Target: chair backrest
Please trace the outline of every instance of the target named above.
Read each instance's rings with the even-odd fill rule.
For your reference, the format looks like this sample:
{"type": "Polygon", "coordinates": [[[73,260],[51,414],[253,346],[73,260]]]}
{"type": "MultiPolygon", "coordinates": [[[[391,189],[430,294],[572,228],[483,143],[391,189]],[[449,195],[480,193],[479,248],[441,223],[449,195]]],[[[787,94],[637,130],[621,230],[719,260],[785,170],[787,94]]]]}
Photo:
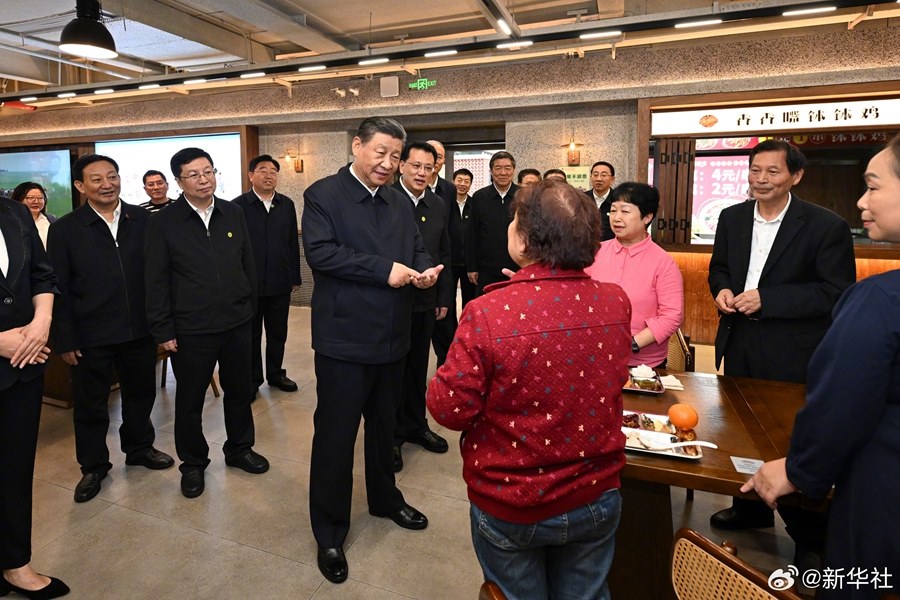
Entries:
{"type": "Polygon", "coordinates": [[[733,547],[720,546],[689,528],[681,528],[675,535],[671,569],[672,581],[676,596],[680,600],[730,600],[734,599],[749,600],[801,600],[799,596],[790,590],[774,589],[769,586],[767,576],[737,557],[733,547]]]}
{"type": "Polygon", "coordinates": [[[478,598],[480,600],[506,600],[506,597],[498,585],[491,581],[485,581],[481,586],[478,598]]]}
{"type": "Polygon", "coordinates": [[[666,368],[667,372],[692,372],[695,370],[694,363],[694,355],[688,340],[679,327],[669,339],[666,368]]]}

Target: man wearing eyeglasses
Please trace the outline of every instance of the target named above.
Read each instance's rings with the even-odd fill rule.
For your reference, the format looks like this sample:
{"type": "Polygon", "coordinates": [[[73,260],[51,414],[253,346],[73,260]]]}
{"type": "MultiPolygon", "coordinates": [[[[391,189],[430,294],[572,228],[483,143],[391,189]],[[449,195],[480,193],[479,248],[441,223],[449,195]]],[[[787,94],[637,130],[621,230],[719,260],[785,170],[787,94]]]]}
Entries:
{"type": "Polygon", "coordinates": [[[177,383],[175,405],[175,443],[181,466],[181,492],[187,498],[197,497],[204,492],[204,472],[209,463],[209,448],[203,434],[202,411],[207,388],[217,362],[223,395],[224,418],[227,437],[223,447],[226,464],[254,474],[265,473],[269,467],[268,460],[252,450],[255,433],[250,404],[252,397],[251,370],[251,325],[257,302],[257,278],[251,243],[242,208],[214,196],[217,174],[211,156],[200,148],[184,148],[171,157],[171,167],[183,194],[167,209],[151,215],[147,232],[146,257],[147,312],[151,331],[156,341],[170,353],[177,383]]]}
{"type": "Polygon", "coordinates": [[[155,170],[148,170],[143,176],[143,180],[144,190],[150,199],[139,206],[151,212],[155,212],[171,204],[174,201],[168,197],[169,186],[166,177],[162,172],[155,170]]]}
{"type": "Polygon", "coordinates": [[[469,220],[470,234],[467,239],[466,260],[468,278],[477,288],[477,294],[482,295],[485,286],[508,279],[502,272],[504,268],[516,272],[518,268],[509,255],[507,248],[507,229],[513,217],[510,211],[511,202],[520,187],[513,183],[515,168],[515,159],[509,152],[501,151],[494,153],[489,162],[492,183],[474,193],[470,202],[472,206],[469,220]]]}
{"type": "Polygon", "coordinates": [[[604,241],[611,240],[614,236],[610,224],[609,214],[611,207],[610,193],[615,181],[615,169],[611,163],[604,161],[597,161],[592,166],[590,173],[591,192],[589,194],[596,204],[601,215],[601,223],[602,227],[601,238],[604,241]]]}
{"type": "Polygon", "coordinates": [[[396,411],[396,427],[394,437],[393,466],[395,473],[403,469],[401,447],[405,441],[417,444],[430,452],[445,453],[449,447],[447,441],[429,429],[426,412],[425,397],[431,338],[437,321],[446,320],[452,301],[449,237],[445,221],[447,215],[443,200],[429,189],[428,180],[435,169],[437,150],[428,143],[414,142],[406,144],[401,154],[399,166],[400,178],[393,186],[410,199],[418,229],[426,250],[436,265],[441,264],[443,268],[436,285],[426,289],[415,289],[413,295],[411,347],[405,358],[404,380],[396,411]]]}
{"type": "Polygon", "coordinates": [[[266,332],[265,375],[269,385],[286,392],[298,391],[298,385],[288,377],[283,366],[284,349],[287,338],[289,310],[292,290],[298,289],[301,283],[299,242],[296,212],[293,201],[287,196],[276,192],[280,163],[269,155],[260,155],[249,162],[249,177],[252,189],[232,201],[243,208],[255,256],[258,285],[258,302],[252,329],[252,356],[251,373],[254,396],[263,382],[262,337],[263,325],[266,332]]]}
{"type": "Polygon", "coordinates": [[[48,251],[61,294],[54,305],[51,333],[54,350],[70,368],[75,403],[73,415],[77,459],[83,475],[74,492],[74,502],[88,502],[100,492],[102,481],[112,467],[106,440],[110,422],[108,400],[115,372],[120,385],[122,422],[119,428],[120,441],[126,464],[164,470],[174,465],[173,457],[154,448],[155,432],[150,417],[156,395],[155,371],[157,347],[151,336],[145,309],[145,271],[144,254],[145,236],[149,215],[142,208],[122,202],[119,197],[121,185],[118,165],[111,157],[92,154],[80,157],[72,167],[74,185],[87,202],[51,225],[48,238],[48,251]]]}

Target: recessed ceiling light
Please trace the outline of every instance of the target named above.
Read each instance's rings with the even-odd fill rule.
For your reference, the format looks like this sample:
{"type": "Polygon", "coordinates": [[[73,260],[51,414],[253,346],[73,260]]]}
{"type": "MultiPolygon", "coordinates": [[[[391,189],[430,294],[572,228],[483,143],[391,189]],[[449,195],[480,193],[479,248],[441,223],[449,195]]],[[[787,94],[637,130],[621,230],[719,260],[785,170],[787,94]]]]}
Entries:
{"type": "Polygon", "coordinates": [[[595,39],[615,37],[622,35],[622,31],[616,30],[606,31],[581,34],[579,39],[595,39]]]}
{"type": "Polygon", "coordinates": [[[357,63],[361,66],[380,64],[384,63],[389,62],[389,58],[384,57],[382,58],[378,58],[362,60],[357,63]]]}
{"type": "Polygon", "coordinates": [[[496,47],[499,49],[511,49],[525,47],[532,45],[534,41],[528,40],[519,40],[521,41],[510,42],[498,44],[496,47]]]}
{"type": "Polygon", "coordinates": [[[206,83],[207,80],[203,78],[195,78],[197,79],[192,79],[186,80],[182,83],[185,85],[190,85],[201,84],[206,83]]]}
{"type": "Polygon", "coordinates": [[[430,58],[455,55],[459,52],[453,48],[448,50],[443,50],[424,53],[424,57],[430,58]]]}
{"type": "Polygon", "coordinates": [[[266,73],[261,71],[259,72],[242,73],[240,76],[241,79],[249,79],[263,77],[267,74],[266,73]]]}
{"type": "Polygon", "coordinates": [[[102,88],[104,89],[99,89],[94,91],[94,94],[101,95],[114,93],[115,90],[111,88],[102,88]]]}
{"type": "Polygon", "coordinates": [[[795,16],[829,12],[835,11],[837,7],[833,6],[827,6],[823,7],[812,8],[792,10],[784,12],[782,16],[795,16]]]}
{"type": "Polygon", "coordinates": [[[22,102],[32,102],[37,100],[37,96],[28,96],[30,97],[24,97],[20,98],[21,103],[22,102]]]}
{"type": "Polygon", "coordinates": [[[308,72],[325,70],[327,65],[314,65],[312,66],[305,66],[298,69],[299,72],[308,72]]]}
{"type": "Polygon", "coordinates": [[[503,33],[507,35],[512,35],[512,30],[508,23],[503,19],[498,19],[497,23],[503,33]]]}
{"type": "Polygon", "coordinates": [[[76,92],[64,92],[66,93],[61,93],[56,96],[59,98],[70,98],[76,96],[76,92]]]}
{"type": "Polygon", "coordinates": [[[678,23],[673,26],[676,28],[684,28],[699,27],[704,26],[721,24],[723,20],[719,19],[711,19],[709,20],[695,21],[678,23]]]}
{"type": "Polygon", "coordinates": [[[160,87],[160,84],[156,83],[151,83],[147,84],[139,85],[138,89],[141,90],[145,90],[156,89],[160,87]]]}

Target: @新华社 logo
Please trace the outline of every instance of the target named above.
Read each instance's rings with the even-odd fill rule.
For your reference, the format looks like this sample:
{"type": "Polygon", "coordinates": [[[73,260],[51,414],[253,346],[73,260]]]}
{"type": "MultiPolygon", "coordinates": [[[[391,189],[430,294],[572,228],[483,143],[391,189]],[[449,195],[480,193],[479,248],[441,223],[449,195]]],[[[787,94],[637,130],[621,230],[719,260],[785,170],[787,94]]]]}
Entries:
{"type": "Polygon", "coordinates": [[[784,590],[793,586],[795,582],[794,577],[799,576],[799,569],[793,565],[788,565],[786,569],[777,569],[768,577],[768,584],[771,589],[778,590],[784,590]]]}

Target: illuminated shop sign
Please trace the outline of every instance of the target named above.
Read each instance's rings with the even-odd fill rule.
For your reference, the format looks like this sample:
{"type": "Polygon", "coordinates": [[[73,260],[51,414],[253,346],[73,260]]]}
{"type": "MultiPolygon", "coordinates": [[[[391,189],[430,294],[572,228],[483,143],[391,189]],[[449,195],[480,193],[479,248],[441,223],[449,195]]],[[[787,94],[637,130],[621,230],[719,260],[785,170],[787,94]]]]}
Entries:
{"type": "Polygon", "coordinates": [[[900,99],[872,99],[856,101],[842,101],[729,108],[714,108],[680,111],[653,112],[651,116],[651,135],[655,137],[700,134],[710,137],[720,137],[724,134],[739,134],[745,132],[782,132],[796,130],[834,129],[849,127],[864,127],[871,129],[900,124],[900,99]]]}

